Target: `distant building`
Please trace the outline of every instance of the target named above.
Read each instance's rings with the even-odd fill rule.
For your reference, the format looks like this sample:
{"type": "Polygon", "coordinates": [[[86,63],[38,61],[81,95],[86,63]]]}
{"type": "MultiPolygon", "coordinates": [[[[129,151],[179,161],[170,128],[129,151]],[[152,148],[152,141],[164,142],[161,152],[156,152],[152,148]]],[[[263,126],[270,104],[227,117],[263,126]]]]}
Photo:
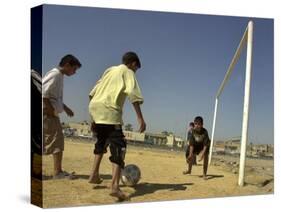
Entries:
{"type": "Polygon", "coordinates": [[[248,147],[247,151],[249,155],[258,157],[261,156],[273,157],[274,150],[274,146],[271,144],[260,144],[256,145],[250,144],[248,147]]]}
{"type": "Polygon", "coordinates": [[[223,141],[218,141],[214,142],[213,152],[214,151],[216,153],[221,154],[225,154],[225,150],[226,150],[225,146],[225,142],[223,141]]]}
{"type": "MultiPolygon", "coordinates": [[[[186,141],[182,139],[183,138],[171,134],[169,135],[161,133],[154,133],[146,132],[142,133],[130,131],[123,130],[123,131],[125,138],[128,142],[137,143],[147,144],[159,146],[164,146],[172,148],[184,148],[186,145],[186,141]]],[[[91,126],[88,122],[84,121],[85,122],[72,122],[65,124],[64,125],[64,136],[68,136],[92,137],[92,132],[90,128],[91,126]]]]}
{"type": "Polygon", "coordinates": [[[126,140],[130,142],[144,143],[145,139],[145,135],[144,133],[140,133],[131,131],[123,131],[123,133],[125,137],[126,140]]]}
{"type": "Polygon", "coordinates": [[[158,145],[163,146],[167,144],[167,136],[162,134],[152,133],[146,132],[144,133],[145,135],[145,142],[148,143],[155,145],[158,145]]]}
{"type": "Polygon", "coordinates": [[[234,138],[226,141],[215,141],[214,144],[213,151],[218,154],[240,154],[240,139],[238,138],[234,138]]]}
{"type": "MultiPolygon", "coordinates": [[[[213,152],[219,154],[240,154],[240,149],[241,143],[240,138],[235,138],[225,141],[215,141],[214,143],[213,152]]],[[[274,147],[274,145],[270,144],[255,144],[251,143],[247,145],[247,153],[246,151],[247,156],[251,156],[255,157],[266,156],[273,157],[274,147]]]]}
{"type": "Polygon", "coordinates": [[[184,148],[185,142],[181,137],[177,137],[177,135],[174,140],[174,146],[178,147],[179,148],[184,148]]]}
{"type": "Polygon", "coordinates": [[[68,124],[70,129],[72,129],[74,133],[73,135],[78,136],[92,136],[92,132],[90,128],[90,124],[84,121],[85,122],[81,122],[75,123],[76,122],[71,122],[68,124]]]}
{"type": "Polygon", "coordinates": [[[240,154],[240,145],[241,143],[240,138],[234,138],[232,139],[231,139],[225,142],[225,152],[229,154],[240,154]]]}
{"type": "Polygon", "coordinates": [[[143,133],[128,131],[123,131],[124,135],[125,135],[125,139],[129,141],[129,142],[133,142],[161,146],[175,147],[182,148],[184,144],[184,140],[182,138],[174,136],[175,135],[166,135],[157,133],[153,133],[147,132],[143,133]]]}
{"type": "Polygon", "coordinates": [[[166,145],[170,147],[173,147],[174,145],[174,136],[173,135],[169,135],[168,137],[167,135],[167,144],[166,145]]]}

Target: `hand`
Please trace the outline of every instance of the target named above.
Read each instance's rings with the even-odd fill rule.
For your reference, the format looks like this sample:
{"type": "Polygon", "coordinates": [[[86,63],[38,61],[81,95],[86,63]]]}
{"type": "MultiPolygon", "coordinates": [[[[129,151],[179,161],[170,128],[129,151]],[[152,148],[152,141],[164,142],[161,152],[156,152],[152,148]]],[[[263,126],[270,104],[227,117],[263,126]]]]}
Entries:
{"type": "Polygon", "coordinates": [[[138,120],[140,128],[139,126],[139,132],[141,133],[145,131],[146,129],[146,124],[143,119],[140,119],[138,120]]]}
{"type": "Polygon", "coordinates": [[[66,113],[69,117],[73,117],[74,115],[73,111],[69,108],[65,106],[64,109],[66,113]]]}
{"type": "Polygon", "coordinates": [[[94,132],[96,131],[96,126],[95,122],[92,122],[91,125],[91,131],[94,132]]]}

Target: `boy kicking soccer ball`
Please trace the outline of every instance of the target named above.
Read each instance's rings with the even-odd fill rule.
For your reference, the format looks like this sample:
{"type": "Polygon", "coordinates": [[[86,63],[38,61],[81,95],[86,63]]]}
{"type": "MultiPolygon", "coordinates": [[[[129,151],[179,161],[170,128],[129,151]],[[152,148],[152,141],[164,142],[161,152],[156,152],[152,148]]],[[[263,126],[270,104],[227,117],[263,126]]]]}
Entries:
{"type": "Polygon", "coordinates": [[[89,182],[91,183],[98,184],[102,182],[102,180],[99,176],[99,168],[104,153],[106,153],[108,145],[109,145],[111,156],[109,158],[112,164],[112,176],[111,191],[110,195],[116,197],[120,200],[124,200],[128,198],[119,187],[119,182],[121,173],[121,169],[123,169],[125,164],[126,144],[122,129],[122,113],[123,107],[126,97],[128,97],[135,110],[140,127],[139,132],[144,132],[146,128],[146,124],[143,118],[140,106],[143,102],[143,98],[135,74],[137,70],[142,66],[136,53],[132,52],[128,52],[122,56],[122,64],[108,68],[104,73],[102,77],[90,93],[89,111],[93,121],[92,124],[92,131],[96,133],[97,139],[94,151],[95,156],[94,160],[93,169],[90,175],[89,182]]]}

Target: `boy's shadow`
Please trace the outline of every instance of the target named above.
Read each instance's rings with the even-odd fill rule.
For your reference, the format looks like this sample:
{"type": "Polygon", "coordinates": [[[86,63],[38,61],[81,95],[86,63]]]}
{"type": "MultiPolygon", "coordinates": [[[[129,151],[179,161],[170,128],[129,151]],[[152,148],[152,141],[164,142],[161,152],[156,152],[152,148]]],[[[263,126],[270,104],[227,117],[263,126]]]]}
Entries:
{"type": "MultiPolygon", "coordinates": [[[[87,180],[89,179],[89,175],[82,175],[74,174],[74,176],[73,180],[75,180],[82,179],[87,180]]],[[[112,178],[112,175],[106,174],[101,174],[100,176],[103,180],[107,180],[112,178]]],[[[52,180],[53,178],[53,176],[47,175],[42,175],[42,180],[52,180]]]]}
{"type": "MultiPolygon", "coordinates": [[[[100,174],[100,178],[102,178],[104,180],[108,180],[112,178],[112,175],[106,174],[100,174]]],[[[88,180],[89,179],[89,175],[74,175],[78,178],[76,179],[83,179],[88,180]]]]}
{"type": "Polygon", "coordinates": [[[150,183],[142,183],[138,184],[133,187],[135,190],[135,192],[129,196],[130,198],[138,196],[141,196],[145,194],[150,194],[155,192],[159,190],[165,190],[174,191],[185,190],[188,188],[185,186],[189,185],[193,185],[193,183],[174,184],[168,184],[150,183]]]}

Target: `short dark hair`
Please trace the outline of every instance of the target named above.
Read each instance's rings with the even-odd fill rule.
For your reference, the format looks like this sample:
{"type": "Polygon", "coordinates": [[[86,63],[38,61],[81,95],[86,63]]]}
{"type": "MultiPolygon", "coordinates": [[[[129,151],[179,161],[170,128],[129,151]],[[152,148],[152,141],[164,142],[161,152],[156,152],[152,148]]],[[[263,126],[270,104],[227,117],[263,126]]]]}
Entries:
{"type": "Polygon", "coordinates": [[[132,62],[136,62],[138,67],[141,68],[141,65],[140,60],[138,56],[135,52],[128,52],[124,54],[122,58],[122,63],[126,65],[129,64],[134,63],[132,62]]]}
{"type": "Polygon", "coordinates": [[[59,64],[59,66],[63,67],[64,65],[68,63],[69,65],[74,66],[78,66],[80,68],[82,66],[79,60],[74,56],[70,54],[66,55],[61,59],[61,60],[59,64]]]}
{"type": "Polygon", "coordinates": [[[196,118],[195,116],[194,122],[200,123],[203,124],[203,118],[201,116],[197,116],[196,118]]]}
{"type": "Polygon", "coordinates": [[[194,122],[190,122],[189,125],[190,126],[194,127],[194,122]]]}

